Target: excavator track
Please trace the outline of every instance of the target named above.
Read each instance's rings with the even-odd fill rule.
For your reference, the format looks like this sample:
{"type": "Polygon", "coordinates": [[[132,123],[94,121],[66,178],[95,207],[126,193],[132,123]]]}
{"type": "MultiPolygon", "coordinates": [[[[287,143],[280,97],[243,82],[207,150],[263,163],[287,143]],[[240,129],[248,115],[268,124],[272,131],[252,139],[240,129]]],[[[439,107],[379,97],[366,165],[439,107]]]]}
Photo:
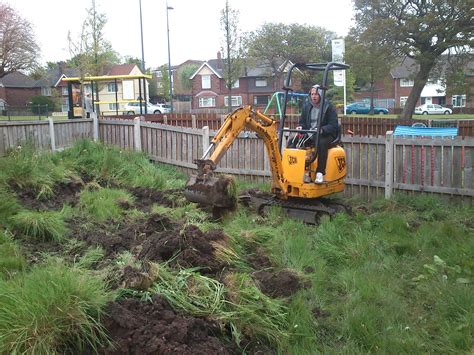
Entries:
{"type": "Polygon", "coordinates": [[[287,200],[282,200],[271,194],[255,190],[247,190],[239,196],[239,202],[245,206],[254,207],[257,213],[261,215],[265,215],[271,207],[280,207],[286,214],[290,218],[301,220],[305,223],[310,224],[317,224],[323,215],[333,216],[339,212],[350,212],[350,208],[347,206],[332,199],[323,198],[313,199],[292,198],[287,200]]]}

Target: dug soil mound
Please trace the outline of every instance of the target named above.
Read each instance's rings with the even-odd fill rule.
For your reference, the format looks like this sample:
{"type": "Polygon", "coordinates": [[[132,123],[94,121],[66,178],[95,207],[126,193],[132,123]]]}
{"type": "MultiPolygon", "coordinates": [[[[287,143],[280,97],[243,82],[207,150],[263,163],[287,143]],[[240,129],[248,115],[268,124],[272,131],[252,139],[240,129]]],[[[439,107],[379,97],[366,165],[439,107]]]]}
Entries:
{"type": "Polygon", "coordinates": [[[231,354],[238,353],[236,347],[224,340],[224,335],[216,323],[205,319],[177,314],[163,298],[156,294],[151,302],[145,302],[134,299],[124,299],[117,302],[109,303],[106,311],[107,317],[104,322],[109,334],[115,344],[107,348],[99,349],[99,353],[112,354],[231,354]]]}

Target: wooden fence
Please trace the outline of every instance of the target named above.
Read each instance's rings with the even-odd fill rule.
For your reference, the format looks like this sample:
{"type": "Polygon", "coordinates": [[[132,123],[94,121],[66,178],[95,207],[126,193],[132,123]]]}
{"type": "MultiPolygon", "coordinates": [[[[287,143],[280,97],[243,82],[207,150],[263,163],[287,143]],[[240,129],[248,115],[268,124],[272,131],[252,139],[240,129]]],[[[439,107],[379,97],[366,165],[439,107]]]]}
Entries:
{"type": "MultiPolygon", "coordinates": [[[[348,172],[346,180],[346,194],[350,196],[357,195],[370,200],[379,196],[389,197],[393,191],[408,191],[412,193],[424,192],[443,195],[466,201],[472,204],[474,195],[473,173],[474,137],[456,137],[452,139],[412,139],[395,136],[389,132],[385,136],[367,137],[344,135],[342,141],[346,151],[348,172]]],[[[215,133],[206,127],[201,129],[174,126],[138,120],[95,119],[83,120],[20,122],[7,122],[0,125],[0,156],[5,154],[6,150],[28,140],[41,149],[61,149],[71,145],[78,139],[91,138],[126,149],[131,149],[144,152],[153,160],[173,165],[189,172],[195,169],[194,160],[200,158],[215,133]]],[[[270,175],[268,159],[263,142],[252,132],[243,132],[222,158],[218,171],[233,174],[256,181],[266,181],[270,175]]]]}
{"type": "MultiPolygon", "coordinates": [[[[426,119],[407,120],[387,118],[380,115],[376,116],[341,116],[340,120],[342,127],[342,131],[348,135],[350,131],[352,135],[365,137],[368,136],[384,136],[387,131],[394,130],[397,125],[411,125],[415,122],[424,124],[428,127],[457,127],[459,135],[463,137],[474,137],[474,120],[454,120],[430,118],[426,119]]],[[[212,113],[201,114],[181,113],[172,113],[174,114],[145,115],[145,121],[165,124],[174,126],[200,129],[206,126],[213,130],[218,130],[224,120],[225,115],[212,113]]],[[[299,119],[298,115],[289,115],[286,122],[286,126],[293,129],[297,126],[299,119]]],[[[113,119],[124,120],[133,119],[133,116],[108,116],[107,119],[113,119]]],[[[272,114],[269,116],[274,118],[272,114]]]]}

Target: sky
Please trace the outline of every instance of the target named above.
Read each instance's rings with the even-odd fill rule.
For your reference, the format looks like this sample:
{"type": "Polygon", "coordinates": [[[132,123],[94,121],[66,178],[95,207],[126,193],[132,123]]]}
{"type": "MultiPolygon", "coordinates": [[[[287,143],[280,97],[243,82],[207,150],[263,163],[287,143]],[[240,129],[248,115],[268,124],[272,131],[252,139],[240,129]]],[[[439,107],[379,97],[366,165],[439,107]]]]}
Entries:
{"type": "MultiPolygon", "coordinates": [[[[144,56],[146,67],[155,68],[168,62],[168,52],[166,12],[167,6],[174,9],[168,10],[171,65],[177,65],[189,59],[200,60],[215,59],[221,47],[223,34],[220,23],[221,12],[225,5],[225,0],[141,0],[144,56]]],[[[320,26],[334,32],[342,38],[346,35],[352,22],[352,0],[286,0],[229,0],[230,7],[238,11],[238,26],[240,33],[256,30],[266,23],[278,23],[320,26]]],[[[44,64],[48,61],[55,62],[71,58],[67,37],[70,31],[72,39],[78,39],[82,23],[87,17],[87,9],[91,7],[92,0],[1,0],[10,4],[20,15],[31,23],[41,52],[40,64],[44,64]]],[[[104,31],[104,36],[111,44],[113,49],[123,56],[142,57],[140,22],[140,0],[95,0],[98,11],[106,15],[107,21],[104,31]]]]}

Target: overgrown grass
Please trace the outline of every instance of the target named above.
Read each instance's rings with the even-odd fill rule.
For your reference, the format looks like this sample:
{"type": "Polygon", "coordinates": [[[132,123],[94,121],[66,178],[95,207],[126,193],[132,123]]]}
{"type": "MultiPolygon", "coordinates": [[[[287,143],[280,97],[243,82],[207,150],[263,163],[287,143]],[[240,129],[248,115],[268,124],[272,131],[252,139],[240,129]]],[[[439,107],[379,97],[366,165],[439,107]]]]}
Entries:
{"type": "Polygon", "coordinates": [[[4,278],[8,278],[25,269],[26,265],[26,261],[20,251],[19,245],[15,242],[11,236],[4,231],[0,230],[0,279],[4,278]]]}
{"type": "Polygon", "coordinates": [[[91,220],[99,222],[103,222],[107,220],[119,220],[122,216],[124,209],[122,206],[127,205],[132,205],[134,200],[133,196],[129,193],[123,190],[108,188],[101,188],[93,190],[91,189],[82,190],[78,208],[91,220]]]}
{"type": "Polygon", "coordinates": [[[181,174],[169,168],[160,167],[150,162],[145,155],[94,142],[90,140],[83,140],[78,142],[70,149],[64,151],[60,156],[65,165],[76,171],[83,176],[86,176],[97,181],[102,184],[113,185],[118,185],[132,187],[144,187],[158,189],[183,187],[184,183],[181,174]]]}
{"type": "Polygon", "coordinates": [[[61,211],[34,211],[24,210],[19,212],[10,218],[10,222],[14,230],[26,236],[44,241],[54,240],[58,242],[64,240],[68,232],[68,227],[66,221],[71,215],[71,211],[69,207],[65,206],[61,211]]]}
{"type": "Polygon", "coordinates": [[[36,148],[26,142],[24,145],[16,147],[10,151],[7,157],[0,159],[0,185],[20,188],[21,189],[30,189],[36,194],[38,198],[46,198],[54,195],[54,185],[62,181],[67,181],[69,177],[72,173],[66,169],[64,165],[54,163],[52,153],[38,153],[36,148]]]}
{"type": "Polygon", "coordinates": [[[103,281],[94,276],[76,268],[72,269],[61,263],[52,261],[47,264],[35,268],[28,273],[7,281],[0,280],[0,343],[0,353],[30,353],[34,354],[59,353],[72,350],[81,353],[85,346],[95,349],[99,346],[107,343],[107,338],[100,321],[103,311],[103,307],[110,298],[110,294],[105,291],[103,281]]]}

